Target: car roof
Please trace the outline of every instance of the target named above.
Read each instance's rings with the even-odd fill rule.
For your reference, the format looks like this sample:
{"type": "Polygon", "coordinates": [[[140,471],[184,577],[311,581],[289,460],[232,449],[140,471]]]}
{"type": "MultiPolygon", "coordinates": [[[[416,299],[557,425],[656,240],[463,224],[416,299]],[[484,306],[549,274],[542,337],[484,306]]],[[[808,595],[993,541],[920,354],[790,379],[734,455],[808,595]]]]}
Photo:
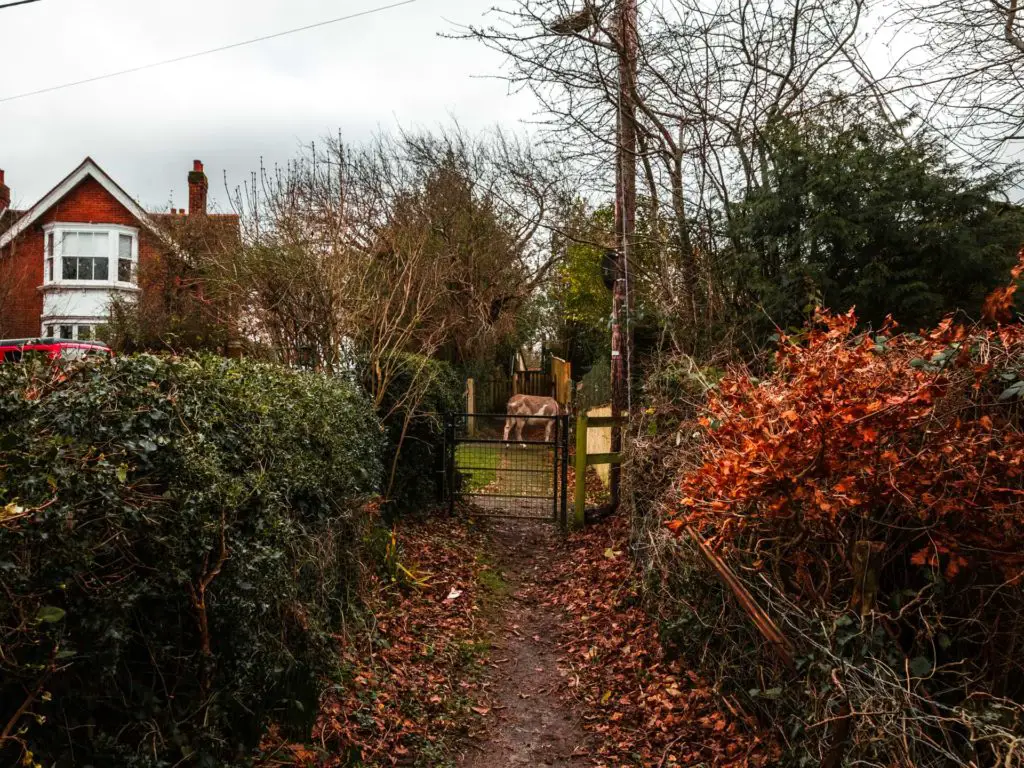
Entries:
{"type": "Polygon", "coordinates": [[[35,345],[58,346],[56,345],[88,346],[109,349],[108,345],[102,342],[89,340],[77,340],[46,338],[23,338],[21,339],[0,339],[0,347],[10,346],[19,347],[35,345]]]}

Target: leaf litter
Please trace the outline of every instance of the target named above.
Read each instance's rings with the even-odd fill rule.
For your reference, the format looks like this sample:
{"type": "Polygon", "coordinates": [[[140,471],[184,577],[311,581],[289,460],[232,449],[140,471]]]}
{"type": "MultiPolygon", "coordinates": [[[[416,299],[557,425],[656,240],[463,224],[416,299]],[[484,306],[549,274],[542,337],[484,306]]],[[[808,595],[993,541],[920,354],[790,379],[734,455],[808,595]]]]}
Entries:
{"type": "Polygon", "coordinates": [[[657,622],[643,609],[640,578],[628,556],[628,524],[624,519],[616,518],[587,529],[560,545],[546,603],[565,614],[560,638],[566,698],[581,715],[585,730],[594,740],[594,766],[767,766],[775,763],[779,750],[768,732],[675,659],[669,658],[659,640],[657,622]]]}
{"type": "Polygon", "coordinates": [[[437,766],[450,763],[456,747],[466,733],[480,692],[479,673],[485,654],[480,616],[479,585],[483,540],[480,532],[451,519],[433,518],[428,521],[404,522],[397,526],[393,540],[399,544],[391,573],[366,574],[364,600],[367,627],[354,628],[338,640],[342,677],[323,698],[310,743],[264,748],[267,758],[260,765],[298,765],[331,768],[343,766],[437,766]]]}
{"type": "Polygon", "coordinates": [[[639,577],[628,554],[628,525],[617,517],[564,539],[540,524],[496,523],[484,531],[461,522],[436,518],[426,523],[404,523],[398,529],[405,578],[371,577],[365,604],[376,620],[372,638],[342,641],[340,655],[347,675],[324,697],[311,742],[267,749],[262,765],[345,766],[437,766],[457,764],[464,768],[512,768],[520,766],[731,766],[750,768],[772,765],[780,752],[768,732],[678,662],[669,658],[659,641],[656,621],[642,609],[639,577]],[[490,579],[509,578],[509,592],[491,605],[480,574],[491,571],[490,579]]]}

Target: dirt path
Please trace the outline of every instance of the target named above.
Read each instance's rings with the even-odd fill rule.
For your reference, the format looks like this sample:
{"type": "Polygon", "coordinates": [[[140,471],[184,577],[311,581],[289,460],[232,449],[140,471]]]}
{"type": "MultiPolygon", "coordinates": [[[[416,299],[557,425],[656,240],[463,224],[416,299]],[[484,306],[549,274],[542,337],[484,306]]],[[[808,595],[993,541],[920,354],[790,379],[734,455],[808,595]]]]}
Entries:
{"type": "Polygon", "coordinates": [[[562,681],[558,666],[557,640],[561,619],[552,607],[544,605],[543,596],[556,585],[550,575],[554,552],[550,549],[557,531],[549,524],[520,521],[497,521],[489,527],[495,565],[504,581],[506,594],[499,605],[498,627],[492,642],[490,681],[488,685],[489,710],[484,717],[484,730],[471,741],[459,765],[465,768],[517,768],[521,766],[583,766],[588,753],[583,730],[559,697],[562,681]]]}

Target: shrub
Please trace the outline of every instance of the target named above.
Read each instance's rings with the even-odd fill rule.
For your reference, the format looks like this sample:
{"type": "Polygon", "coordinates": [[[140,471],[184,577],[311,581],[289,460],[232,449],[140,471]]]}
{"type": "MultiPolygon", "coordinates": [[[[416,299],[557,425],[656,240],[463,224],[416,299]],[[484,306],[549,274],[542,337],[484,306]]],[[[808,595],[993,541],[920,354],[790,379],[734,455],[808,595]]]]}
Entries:
{"type": "Polygon", "coordinates": [[[799,535],[802,541],[849,542],[849,534],[888,540],[917,565],[940,565],[949,579],[971,561],[991,563],[1013,575],[1024,541],[1024,513],[1016,503],[1022,473],[1015,460],[1021,447],[1015,404],[1019,367],[1024,360],[1024,337],[1019,326],[971,333],[947,322],[928,335],[855,334],[853,312],[843,316],[819,315],[824,328],[812,328],[800,342],[785,340],[777,354],[777,372],[768,381],[756,383],[743,374],[724,379],[701,421],[707,435],[703,468],[682,478],[681,522],[701,525],[722,544],[768,532],[799,535]],[[893,525],[905,531],[897,537],[888,531],[893,525]]]}
{"type": "Polygon", "coordinates": [[[270,724],[300,730],[315,714],[324,676],[331,673],[330,637],[354,599],[364,501],[380,487],[382,435],[367,399],[353,386],[332,379],[249,362],[141,356],[76,367],[54,378],[43,368],[0,366],[0,570],[4,574],[0,607],[0,723],[16,725],[9,740],[0,744],[0,762],[8,764],[28,753],[45,765],[147,766],[240,764],[270,724]]]}
{"type": "MultiPolygon", "coordinates": [[[[774,372],[762,382],[738,370],[727,375],[710,395],[698,421],[677,422],[674,440],[658,450],[686,454],[658,505],[672,530],[688,535],[652,546],[653,527],[638,523],[656,605],[680,650],[717,678],[723,689],[775,724],[791,747],[791,764],[819,764],[849,725],[848,759],[858,764],[924,766],[1018,764],[1017,738],[1024,716],[1024,666],[1017,649],[1024,636],[1024,507],[1024,440],[1019,421],[1019,401],[1024,392],[1024,325],[964,328],[947,320],[927,334],[857,333],[855,317],[824,314],[797,339],[782,338],[774,372]],[[755,628],[757,612],[752,601],[792,646],[793,668],[755,628]],[[725,589],[695,543],[703,541],[742,587],[725,589]]],[[[634,465],[658,463],[650,449],[634,465]]]]}
{"type": "Polygon", "coordinates": [[[388,440],[385,486],[389,490],[385,510],[391,514],[415,511],[437,504],[441,497],[444,439],[444,413],[463,411],[463,384],[450,364],[425,356],[405,354],[389,382],[378,409],[388,440]]]}

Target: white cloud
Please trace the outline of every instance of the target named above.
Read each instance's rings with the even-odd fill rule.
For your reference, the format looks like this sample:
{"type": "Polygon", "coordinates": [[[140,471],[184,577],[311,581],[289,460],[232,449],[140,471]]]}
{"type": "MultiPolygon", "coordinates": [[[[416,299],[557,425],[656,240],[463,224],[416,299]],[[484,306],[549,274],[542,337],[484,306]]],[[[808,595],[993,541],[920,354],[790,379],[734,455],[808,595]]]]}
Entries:
{"type": "MultiPolygon", "coordinates": [[[[185,177],[193,158],[203,159],[211,179],[211,196],[224,207],[224,173],[232,186],[245,180],[263,157],[268,166],[288,160],[301,144],[339,130],[350,140],[361,140],[378,128],[440,124],[454,116],[468,128],[514,123],[532,115],[533,103],[525,96],[509,96],[505,83],[484,77],[500,71],[501,59],[476,44],[438,38],[452,23],[478,22],[487,4],[474,0],[421,0],[406,6],[234,50],[73,88],[0,104],[0,161],[16,204],[30,205],[89,154],[147,208],[187,204],[185,177]]],[[[45,0],[0,11],[0,98],[223,45],[372,8],[387,0],[247,0],[175,0],[157,3],[134,0],[45,0]]]]}

